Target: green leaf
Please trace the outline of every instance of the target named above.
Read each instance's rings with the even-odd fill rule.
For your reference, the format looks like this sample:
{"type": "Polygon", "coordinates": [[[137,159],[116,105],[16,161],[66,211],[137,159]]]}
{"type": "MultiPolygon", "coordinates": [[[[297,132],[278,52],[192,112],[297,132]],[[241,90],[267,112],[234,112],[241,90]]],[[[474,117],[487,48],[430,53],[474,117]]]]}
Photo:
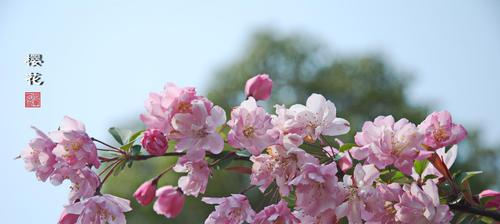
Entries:
{"type": "Polygon", "coordinates": [[[281,198],[286,201],[288,203],[288,207],[290,208],[294,208],[295,207],[296,199],[295,194],[290,194],[287,196],[281,198]]]}
{"type": "Polygon", "coordinates": [[[343,144],[342,146],[340,146],[339,150],[340,152],[344,152],[356,146],[356,144],[352,143],[347,143],[343,144]]]}
{"type": "Polygon", "coordinates": [[[125,141],[126,143],[132,134],[133,133],[129,130],[121,129],[114,127],[112,127],[108,129],[108,131],[119,144],[123,145],[125,141]]]}
{"type": "Polygon", "coordinates": [[[120,162],[114,169],[113,175],[116,176],[121,172],[122,172],[126,165],[126,161],[120,161],[120,162]]]}
{"type": "Polygon", "coordinates": [[[427,175],[426,175],[423,180],[423,182],[425,182],[430,179],[434,179],[439,177],[438,176],[431,174],[427,175]]]}
{"type": "Polygon", "coordinates": [[[398,183],[404,184],[408,184],[412,182],[412,179],[406,176],[406,175],[399,171],[397,171],[392,178],[391,178],[393,182],[398,183]]]}
{"type": "Polygon", "coordinates": [[[236,156],[237,155],[241,157],[249,157],[251,156],[251,152],[250,154],[247,150],[240,150],[236,152],[236,156]]]}
{"type": "Polygon", "coordinates": [[[142,147],[141,145],[133,145],[131,149],[132,155],[133,156],[135,156],[140,155],[142,147]]]}
{"type": "Polygon", "coordinates": [[[143,130],[136,132],[132,134],[128,140],[128,143],[124,145],[123,144],[120,148],[125,151],[129,151],[130,147],[134,144],[136,139],[145,131],[143,130]]]}
{"type": "Polygon", "coordinates": [[[474,176],[482,173],[482,171],[470,171],[468,172],[461,172],[456,175],[455,178],[456,183],[460,184],[461,185],[470,178],[474,176]]]}
{"type": "Polygon", "coordinates": [[[129,139],[128,141],[130,142],[134,142],[145,130],[142,130],[138,131],[132,134],[129,139]]]}
{"type": "Polygon", "coordinates": [[[429,162],[427,161],[429,160],[415,160],[414,163],[414,167],[416,172],[420,177],[421,175],[427,166],[429,162]]]}
{"type": "Polygon", "coordinates": [[[230,164],[234,158],[235,157],[229,157],[218,161],[216,165],[215,164],[215,169],[220,170],[224,169],[225,168],[230,165],[230,164]]]}

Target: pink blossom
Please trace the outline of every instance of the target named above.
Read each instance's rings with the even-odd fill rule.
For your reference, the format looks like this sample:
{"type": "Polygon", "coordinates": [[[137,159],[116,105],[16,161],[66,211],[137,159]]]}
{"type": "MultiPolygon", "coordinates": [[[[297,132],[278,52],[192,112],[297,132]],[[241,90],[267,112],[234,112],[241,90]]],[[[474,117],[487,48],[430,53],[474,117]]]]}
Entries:
{"type": "Polygon", "coordinates": [[[328,209],[334,209],[341,204],[344,200],[347,192],[345,190],[338,182],[336,175],[337,171],[336,164],[333,162],[327,165],[320,165],[308,163],[303,166],[301,174],[289,183],[296,186],[295,192],[296,194],[296,208],[302,210],[306,215],[313,216],[317,216],[328,209]]]}
{"type": "Polygon", "coordinates": [[[400,223],[396,221],[396,210],[394,205],[399,202],[399,196],[403,193],[401,187],[398,183],[392,183],[387,185],[383,184],[378,185],[376,190],[377,190],[380,201],[380,203],[383,203],[383,209],[374,210],[374,214],[366,221],[369,223],[376,223],[393,224],[400,223]]]}
{"type": "Polygon", "coordinates": [[[145,206],[152,202],[155,196],[157,182],[154,180],[149,180],[140,185],[133,195],[138,202],[139,203],[144,206],[145,206]]]}
{"type": "Polygon", "coordinates": [[[267,74],[259,74],[247,80],[245,87],[245,93],[247,97],[252,97],[256,99],[257,100],[267,100],[271,95],[272,90],[273,82],[269,77],[267,74]]]}
{"type": "Polygon", "coordinates": [[[72,182],[71,189],[69,196],[69,202],[73,202],[79,199],[83,199],[91,197],[95,194],[96,190],[100,183],[100,180],[96,173],[87,167],[83,168],[69,173],[69,178],[72,182]]]}
{"type": "Polygon", "coordinates": [[[274,144],[278,138],[278,134],[277,130],[274,130],[271,121],[271,116],[267,114],[263,107],[257,106],[255,99],[250,96],[247,100],[242,102],[240,106],[233,109],[231,113],[231,119],[227,124],[231,129],[228,134],[228,142],[234,147],[247,149],[252,155],[258,155],[267,147],[274,144]]]}
{"type": "Polygon", "coordinates": [[[300,174],[300,171],[303,166],[308,163],[319,164],[319,162],[316,158],[299,148],[294,148],[286,149],[281,146],[274,146],[268,149],[268,154],[262,154],[258,156],[253,156],[249,159],[254,163],[252,167],[251,184],[260,186],[259,188],[263,193],[269,185],[275,180],[281,195],[284,196],[288,195],[290,191],[289,183],[300,174]]]}
{"type": "Polygon", "coordinates": [[[166,152],[168,147],[168,143],[167,139],[163,133],[160,130],[156,129],[149,129],[144,132],[144,136],[141,143],[148,153],[152,155],[158,155],[156,156],[162,155],[166,152]]]}
{"type": "Polygon", "coordinates": [[[218,106],[214,106],[210,108],[207,108],[204,101],[200,100],[193,100],[191,103],[191,113],[179,113],[174,116],[172,120],[172,125],[176,132],[178,141],[176,147],[176,151],[180,152],[185,150],[192,151],[196,151],[200,150],[205,151],[209,151],[212,153],[217,154],[221,152],[224,146],[224,142],[222,138],[219,134],[216,129],[225,123],[226,119],[224,110],[218,106]]]}
{"type": "Polygon", "coordinates": [[[320,94],[313,94],[306,100],[306,106],[298,104],[291,106],[290,109],[295,115],[295,120],[304,128],[306,136],[312,138],[312,140],[316,140],[320,135],[333,136],[345,134],[350,131],[350,125],[348,121],[342,118],[336,118],[336,107],[331,101],[327,100],[320,94]]]}
{"type": "Polygon", "coordinates": [[[256,214],[252,223],[255,224],[272,224],[276,223],[291,224],[299,224],[300,222],[290,210],[286,201],[282,200],[279,203],[267,206],[263,210],[256,214]]]}
{"type": "Polygon", "coordinates": [[[74,169],[79,169],[88,165],[92,165],[99,169],[100,163],[97,156],[97,148],[85,131],[85,126],[80,122],[72,118],[65,116],[58,131],[49,133],[50,137],[57,145],[52,151],[59,162],[62,162],[74,169]]]}
{"type": "Polygon", "coordinates": [[[366,165],[362,165],[358,163],[355,167],[353,176],[345,175],[343,182],[349,193],[345,202],[338,206],[335,210],[337,218],[341,218],[347,216],[349,223],[362,223],[362,220],[367,220],[373,217],[374,213],[379,207],[379,203],[380,201],[378,197],[377,192],[372,185],[375,180],[380,174],[373,164],[366,165]]]}
{"type": "Polygon", "coordinates": [[[174,115],[178,113],[191,113],[191,102],[196,99],[202,99],[202,97],[196,95],[196,90],[192,87],[185,87],[181,88],[171,83],[167,83],[164,88],[164,91],[159,93],[150,93],[149,98],[145,102],[145,106],[147,113],[141,114],[140,118],[147,127],[153,129],[158,129],[169,135],[172,130],[171,121],[174,115]]]}
{"type": "Polygon", "coordinates": [[[79,217],[79,215],[75,214],[67,213],[66,210],[63,210],[59,219],[58,224],[75,224],[77,221],[79,217]]]}
{"type": "Polygon", "coordinates": [[[21,154],[21,158],[23,158],[25,164],[25,168],[29,171],[34,171],[38,179],[42,181],[46,181],[49,176],[52,175],[56,161],[55,156],[52,151],[56,145],[50,138],[37,128],[32,127],[36,132],[38,136],[37,138],[31,140],[28,146],[21,154]]]}
{"type": "Polygon", "coordinates": [[[156,195],[158,198],[155,203],[153,208],[157,214],[161,214],[168,218],[173,218],[180,214],[183,208],[185,200],[184,196],[179,190],[174,187],[170,186],[165,186],[160,188],[156,191],[156,195]]]}
{"type": "MultiPolygon", "coordinates": [[[[456,159],[457,155],[458,148],[457,145],[453,145],[446,153],[445,151],[445,147],[436,150],[435,152],[439,157],[443,159],[443,161],[447,167],[448,169],[452,166],[456,159]]],[[[436,177],[440,177],[444,176],[431,164],[428,164],[420,176],[417,174],[414,168],[412,170],[412,175],[413,179],[418,181],[420,179],[424,178],[429,175],[435,175],[436,177]]],[[[432,179],[435,183],[439,182],[437,178],[432,179]]]]}
{"type": "Polygon", "coordinates": [[[261,154],[257,156],[251,156],[249,161],[253,162],[252,167],[252,173],[250,177],[251,184],[258,186],[260,191],[264,192],[267,188],[274,180],[273,172],[276,162],[272,156],[267,154],[261,154]]]}
{"type": "Polygon", "coordinates": [[[197,197],[201,193],[205,192],[208,181],[209,176],[211,172],[207,162],[203,159],[197,160],[193,160],[187,156],[183,156],[179,158],[179,159],[174,169],[177,172],[188,172],[187,176],[183,176],[178,179],[178,185],[181,189],[185,195],[191,195],[197,197]]]}
{"type": "MultiPolygon", "coordinates": [[[[327,146],[323,148],[328,156],[330,157],[334,157],[336,155],[340,155],[340,159],[337,162],[338,167],[345,173],[348,170],[353,167],[353,162],[351,157],[348,151],[342,152],[344,153],[341,152],[337,149],[333,147],[327,146]]],[[[340,144],[343,145],[343,144],[344,143],[340,144]]]]}
{"type": "Polygon", "coordinates": [[[443,111],[439,112],[434,112],[427,116],[425,120],[418,126],[419,130],[425,137],[422,143],[433,150],[443,147],[459,143],[461,141],[467,136],[467,132],[463,126],[452,122],[452,117],[448,111],[443,111]]]}
{"type": "Polygon", "coordinates": [[[337,223],[337,219],[335,215],[335,211],[332,209],[328,209],[315,216],[311,216],[303,213],[301,210],[295,211],[293,213],[300,221],[300,223],[306,224],[328,224],[337,223]]]}
{"type": "Polygon", "coordinates": [[[107,223],[112,224],[125,224],[126,222],[124,212],[127,212],[131,210],[130,203],[128,200],[111,195],[107,194],[100,196],[94,196],[81,201],[76,203],[65,206],[65,212],[69,214],[74,214],[79,216],[75,224],[86,224],[90,223],[95,224],[103,224],[107,223]]]}
{"type": "Polygon", "coordinates": [[[287,108],[282,105],[275,105],[276,115],[271,115],[272,119],[272,123],[275,128],[279,133],[278,144],[282,145],[287,148],[300,146],[303,142],[303,139],[305,135],[305,130],[301,123],[296,121],[294,112],[287,108]]]}
{"type": "Polygon", "coordinates": [[[488,197],[492,197],[492,199],[488,200],[485,205],[485,207],[490,208],[495,208],[496,210],[500,210],[500,192],[494,191],[489,189],[481,192],[479,195],[480,198],[488,197]]]}
{"type": "Polygon", "coordinates": [[[447,205],[440,204],[438,190],[436,184],[428,179],[421,189],[414,181],[411,185],[403,185],[403,193],[400,197],[399,203],[395,204],[394,207],[396,210],[396,219],[401,222],[406,223],[412,223],[418,220],[423,223],[430,223],[434,224],[450,222],[453,216],[447,205]]]}
{"type": "Polygon", "coordinates": [[[360,160],[366,159],[368,163],[376,165],[380,170],[392,164],[404,173],[410,175],[415,159],[419,158],[420,152],[420,144],[422,137],[419,133],[415,125],[406,119],[401,119],[395,123],[393,116],[379,116],[372,122],[365,122],[362,128],[362,132],[358,132],[355,136],[355,140],[359,148],[353,148],[350,152],[353,158],[360,160]]]}
{"type": "Polygon", "coordinates": [[[303,150],[299,148],[291,148],[286,151],[279,147],[277,147],[271,152],[276,159],[275,166],[273,172],[279,192],[282,196],[286,196],[289,194],[291,181],[301,174],[302,170],[306,164],[312,164],[319,165],[319,160],[313,156],[307,153],[303,150]]]}
{"type": "Polygon", "coordinates": [[[202,198],[202,201],[208,204],[216,204],[215,209],[208,217],[205,221],[205,224],[240,224],[245,221],[248,223],[252,223],[253,217],[255,216],[255,212],[252,209],[248,200],[245,195],[239,194],[233,194],[228,197],[218,198],[206,197],[202,198]]]}

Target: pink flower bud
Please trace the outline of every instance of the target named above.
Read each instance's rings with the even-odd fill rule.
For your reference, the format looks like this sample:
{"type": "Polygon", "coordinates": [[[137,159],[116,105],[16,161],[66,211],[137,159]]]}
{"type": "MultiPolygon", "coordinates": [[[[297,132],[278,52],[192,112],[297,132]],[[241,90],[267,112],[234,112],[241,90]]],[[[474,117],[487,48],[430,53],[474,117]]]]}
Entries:
{"type": "Polygon", "coordinates": [[[245,87],[245,93],[247,97],[251,96],[253,97],[257,100],[267,100],[271,95],[272,88],[273,82],[269,77],[267,74],[261,74],[255,76],[247,81],[245,87]]]}
{"type": "Polygon", "coordinates": [[[158,198],[153,207],[154,211],[158,214],[164,215],[168,218],[173,218],[180,214],[184,205],[185,199],[183,194],[176,188],[172,186],[164,186],[156,191],[156,195],[158,198]]]}
{"type": "Polygon", "coordinates": [[[67,213],[65,209],[62,213],[58,222],[58,224],[75,224],[77,221],[79,217],[79,216],[80,215],[76,214],[67,213]]]}
{"type": "Polygon", "coordinates": [[[155,183],[151,180],[144,183],[138,188],[134,194],[134,196],[139,203],[144,206],[149,205],[147,204],[151,203],[155,196],[156,187],[156,183],[155,183]]]}
{"type": "Polygon", "coordinates": [[[168,147],[168,141],[164,134],[159,130],[157,129],[149,129],[144,132],[144,136],[142,140],[142,146],[147,150],[149,154],[154,155],[163,155],[166,151],[168,147]]]}

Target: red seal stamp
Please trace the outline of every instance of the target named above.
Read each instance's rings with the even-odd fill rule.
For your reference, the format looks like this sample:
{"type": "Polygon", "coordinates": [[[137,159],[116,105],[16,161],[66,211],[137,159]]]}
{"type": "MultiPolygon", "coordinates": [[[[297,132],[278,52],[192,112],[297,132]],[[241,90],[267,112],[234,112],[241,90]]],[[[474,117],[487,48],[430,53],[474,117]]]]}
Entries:
{"type": "Polygon", "coordinates": [[[40,108],[41,106],[41,92],[25,92],[25,108],[40,108]]]}

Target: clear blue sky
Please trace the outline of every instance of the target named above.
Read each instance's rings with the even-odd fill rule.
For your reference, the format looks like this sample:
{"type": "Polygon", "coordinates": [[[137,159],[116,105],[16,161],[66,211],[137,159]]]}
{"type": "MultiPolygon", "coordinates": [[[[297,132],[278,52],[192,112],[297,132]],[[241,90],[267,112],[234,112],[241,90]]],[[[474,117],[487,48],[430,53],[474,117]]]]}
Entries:
{"type": "Polygon", "coordinates": [[[500,20],[500,3],[494,0],[456,1],[337,1],[304,1],[300,3],[284,1],[177,1],[168,3],[164,1],[37,1],[3,0],[0,4],[0,86],[2,109],[0,118],[3,155],[0,161],[2,202],[0,212],[3,223],[55,223],[67,198],[67,185],[55,187],[48,183],[37,182],[33,174],[24,171],[22,161],[12,160],[35,134],[28,127],[34,125],[46,131],[54,130],[64,115],[70,115],[84,122],[92,136],[106,136],[108,127],[138,116],[148,92],[160,90],[165,82],[169,81],[184,85],[204,87],[213,72],[242,53],[243,47],[249,36],[258,27],[273,27],[284,32],[305,31],[321,40],[339,53],[346,54],[381,53],[399,69],[413,73],[415,80],[410,96],[417,102],[429,102],[434,104],[436,109],[449,109],[458,121],[469,127],[481,127],[486,133],[486,142],[499,142],[500,132],[500,20]],[[43,108],[36,110],[24,109],[23,91],[40,90],[43,95],[43,108]],[[46,64],[40,69],[31,69],[22,62],[28,53],[42,53],[46,64]],[[33,70],[42,73],[46,83],[43,87],[30,87],[23,81],[25,74],[33,70]]]}

